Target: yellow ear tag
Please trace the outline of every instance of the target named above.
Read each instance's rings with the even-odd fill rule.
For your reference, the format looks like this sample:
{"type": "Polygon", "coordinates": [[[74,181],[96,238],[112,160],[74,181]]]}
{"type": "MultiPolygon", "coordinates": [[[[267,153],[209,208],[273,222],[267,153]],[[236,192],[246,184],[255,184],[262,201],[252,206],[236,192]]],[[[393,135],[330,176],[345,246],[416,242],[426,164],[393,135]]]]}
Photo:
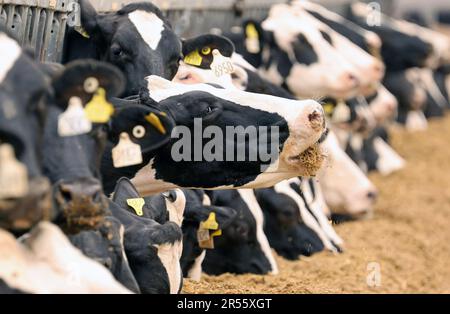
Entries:
{"type": "Polygon", "coordinates": [[[166,134],[166,131],[159,118],[156,114],[152,113],[151,113],[146,116],[145,115],[145,120],[147,121],[153,126],[162,134],[166,134]]]}
{"type": "Polygon", "coordinates": [[[81,26],[76,26],[74,27],[75,31],[76,31],[84,37],[86,38],[90,38],[90,37],[86,30],[81,26]]]}
{"type": "Polygon", "coordinates": [[[331,117],[333,113],[334,109],[334,105],[331,103],[326,103],[322,106],[324,110],[324,112],[325,112],[327,116],[331,117]]]}
{"type": "Polygon", "coordinates": [[[200,223],[200,229],[216,230],[220,227],[219,226],[216,220],[216,214],[213,212],[211,212],[206,220],[200,223]]]}
{"type": "Polygon", "coordinates": [[[214,232],[211,234],[211,238],[218,236],[221,236],[222,235],[222,231],[223,230],[219,229],[218,230],[214,232]]]}
{"type": "Polygon", "coordinates": [[[246,33],[245,45],[247,50],[251,53],[255,54],[260,52],[261,48],[260,47],[260,43],[258,33],[254,24],[248,24],[245,31],[246,33]]]}
{"type": "Polygon", "coordinates": [[[134,209],[135,213],[139,216],[143,216],[143,209],[142,209],[145,203],[145,200],[142,198],[130,198],[132,199],[127,199],[127,205],[134,209]]]}
{"type": "Polygon", "coordinates": [[[347,122],[350,120],[351,114],[350,109],[345,103],[343,100],[339,100],[336,107],[335,108],[332,117],[332,122],[337,123],[342,123],[347,122]]]}
{"type": "Polygon", "coordinates": [[[141,149],[139,144],[136,144],[131,141],[128,134],[125,132],[121,132],[119,142],[112,150],[113,167],[118,168],[124,167],[141,164],[143,161],[141,149]]]}
{"type": "Polygon", "coordinates": [[[86,104],[85,111],[86,115],[89,120],[93,123],[107,123],[114,112],[114,108],[111,103],[106,100],[106,91],[102,88],[98,88],[97,92],[93,96],[90,102],[86,104]]]}
{"type": "Polygon", "coordinates": [[[71,97],[68,104],[66,111],[59,115],[58,120],[58,134],[63,137],[80,135],[91,132],[92,127],[92,123],[88,120],[82,104],[82,100],[78,97],[71,97]]]}
{"type": "Polygon", "coordinates": [[[234,67],[232,62],[230,58],[229,57],[225,57],[216,49],[214,49],[212,53],[213,55],[213,62],[212,62],[210,67],[216,76],[216,77],[220,77],[226,74],[232,74],[234,71],[234,67]]]}
{"type": "Polygon", "coordinates": [[[198,50],[194,50],[196,51],[193,51],[186,56],[185,57],[183,61],[187,64],[195,66],[200,66],[202,62],[202,57],[199,53],[198,50]]]}
{"type": "Polygon", "coordinates": [[[29,187],[28,184],[28,174],[26,166],[16,159],[13,147],[9,144],[0,144],[0,199],[7,198],[19,198],[25,196],[28,192],[29,187]]]}

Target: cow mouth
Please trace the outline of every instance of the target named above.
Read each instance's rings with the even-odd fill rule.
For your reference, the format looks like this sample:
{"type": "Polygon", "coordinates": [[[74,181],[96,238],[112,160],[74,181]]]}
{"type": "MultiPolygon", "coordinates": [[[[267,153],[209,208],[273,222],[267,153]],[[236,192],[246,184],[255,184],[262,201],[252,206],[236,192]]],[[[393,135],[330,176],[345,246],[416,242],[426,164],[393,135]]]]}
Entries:
{"type": "Polygon", "coordinates": [[[80,197],[70,201],[67,201],[62,193],[59,191],[54,194],[54,199],[58,208],[59,213],[62,214],[63,224],[62,222],[63,227],[67,233],[74,234],[84,230],[90,230],[98,228],[104,220],[106,214],[107,202],[106,198],[102,197],[97,202],[88,197],[80,197]]]}
{"type": "Polygon", "coordinates": [[[288,157],[288,161],[292,164],[297,164],[301,165],[302,171],[302,175],[306,177],[310,177],[315,176],[321,167],[326,158],[326,156],[318,140],[318,142],[308,148],[300,154],[288,157]]]}

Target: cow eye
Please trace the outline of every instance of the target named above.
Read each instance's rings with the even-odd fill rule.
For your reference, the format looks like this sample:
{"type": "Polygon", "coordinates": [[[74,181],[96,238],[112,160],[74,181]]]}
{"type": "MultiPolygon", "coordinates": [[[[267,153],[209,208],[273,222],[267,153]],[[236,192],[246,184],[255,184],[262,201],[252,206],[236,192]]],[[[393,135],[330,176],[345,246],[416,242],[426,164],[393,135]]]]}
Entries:
{"type": "Polygon", "coordinates": [[[171,202],[175,202],[177,197],[176,196],[176,192],[174,191],[168,191],[161,194],[163,195],[163,196],[171,202]]]}
{"type": "Polygon", "coordinates": [[[134,137],[139,139],[144,137],[146,132],[145,127],[141,126],[143,125],[138,125],[133,128],[132,133],[134,137]]]}
{"type": "Polygon", "coordinates": [[[112,53],[115,57],[119,57],[123,55],[123,51],[121,47],[117,45],[115,45],[111,47],[111,51],[112,53]]]}

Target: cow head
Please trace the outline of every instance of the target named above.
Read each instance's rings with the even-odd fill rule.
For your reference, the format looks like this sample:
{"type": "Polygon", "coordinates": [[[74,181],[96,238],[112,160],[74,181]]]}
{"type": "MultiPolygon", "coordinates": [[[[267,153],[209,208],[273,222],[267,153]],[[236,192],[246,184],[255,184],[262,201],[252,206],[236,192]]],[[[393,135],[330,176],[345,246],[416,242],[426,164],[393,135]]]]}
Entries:
{"type": "Polygon", "coordinates": [[[270,185],[293,172],[302,175],[312,175],[324,156],[315,147],[324,130],[323,109],[314,101],[296,101],[269,96],[216,88],[204,84],[186,85],[173,83],[152,75],[149,79],[150,96],[159,103],[159,108],[167,112],[177,125],[173,132],[171,142],[153,154],[154,158],[147,166],[139,171],[133,181],[143,195],[148,195],[152,193],[176,186],[195,188],[212,188],[223,186],[230,188],[243,187],[259,187],[270,185]],[[265,162],[261,157],[262,150],[254,143],[263,138],[268,139],[266,131],[273,136],[265,144],[275,146],[273,152],[280,151],[279,158],[265,162]],[[191,145],[200,134],[212,131],[219,133],[212,147],[206,143],[191,145]],[[186,174],[191,172],[197,173],[196,178],[186,174]],[[226,168],[227,176],[220,175],[226,168]],[[211,177],[209,173],[220,174],[211,177]],[[255,133],[245,136],[246,132],[255,133]],[[238,132],[235,137],[231,132],[238,132]],[[241,156],[238,152],[245,154],[241,156]]]}
{"type": "Polygon", "coordinates": [[[297,259],[300,255],[309,256],[324,249],[324,244],[315,232],[304,223],[300,214],[300,209],[296,201],[286,194],[277,192],[274,188],[269,188],[265,189],[259,189],[255,190],[256,197],[264,213],[265,221],[264,230],[272,248],[274,248],[279,255],[292,260],[297,259]]]}
{"type": "Polygon", "coordinates": [[[132,3],[115,12],[103,14],[98,14],[88,0],[81,0],[81,25],[96,46],[98,59],[112,63],[122,70],[127,80],[127,84],[124,94],[129,95],[137,94],[141,88],[146,86],[144,78],[152,74],[171,79],[176,73],[181,55],[181,41],[173,31],[169,22],[155,5],[147,2],[132,3]]]}
{"type": "Polygon", "coordinates": [[[101,220],[107,205],[103,192],[99,174],[100,159],[106,140],[106,132],[105,128],[114,110],[108,99],[122,92],[124,85],[124,80],[119,70],[108,64],[92,60],[79,60],[71,63],[53,79],[54,99],[49,103],[42,147],[44,172],[54,185],[54,206],[61,212],[56,221],[60,221],[73,231],[96,226],[101,220]]]}
{"type": "Polygon", "coordinates": [[[347,214],[356,217],[363,217],[371,212],[377,196],[377,191],[373,185],[366,176],[339,146],[338,141],[334,133],[330,133],[322,144],[329,155],[329,164],[322,169],[319,175],[319,181],[322,188],[325,199],[332,212],[338,214],[347,214]]]}
{"type": "Polygon", "coordinates": [[[231,190],[227,191],[215,191],[208,193],[214,205],[233,208],[237,212],[237,216],[227,227],[223,229],[220,237],[215,238],[213,250],[207,250],[205,259],[202,265],[203,270],[209,274],[217,275],[228,272],[239,274],[248,273],[265,274],[271,271],[274,271],[273,266],[269,258],[266,254],[271,253],[264,250],[265,244],[261,243],[261,238],[258,234],[258,219],[252,212],[246,199],[243,198],[239,191],[231,190]]]}
{"type": "Polygon", "coordinates": [[[124,227],[116,218],[109,216],[100,224],[97,230],[91,230],[83,231],[75,235],[69,237],[72,244],[83,252],[84,255],[96,261],[105,266],[122,285],[134,292],[139,293],[140,291],[137,283],[130,268],[125,252],[124,243],[124,227]]]}
{"type": "Polygon", "coordinates": [[[50,185],[47,179],[41,174],[41,161],[40,146],[45,116],[45,108],[43,100],[49,90],[49,85],[45,76],[31,58],[24,54],[16,41],[0,30],[0,46],[4,53],[0,67],[0,192],[0,227],[7,228],[19,232],[27,230],[40,220],[52,218],[50,198],[50,185]]]}
{"type": "Polygon", "coordinates": [[[183,232],[183,253],[181,259],[181,263],[184,277],[188,277],[195,280],[199,280],[202,268],[201,267],[205,254],[205,249],[214,249],[214,242],[216,237],[220,237],[220,234],[235,220],[237,215],[236,211],[228,207],[211,206],[209,198],[202,190],[182,190],[186,196],[186,206],[182,228],[183,232]],[[202,227],[208,220],[214,223],[218,224],[210,229],[202,227]],[[202,240],[198,236],[199,232],[206,232],[206,238],[202,240]]]}
{"type": "MultiPolygon", "coordinates": [[[[180,260],[182,253],[182,234],[180,221],[173,222],[167,221],[161,224],[151,219],[140,216],[126,208],[122,208],[119,204],[127,203],[127,208],[130,204],[127,200],[132,199],[136,199],[136,192],[130,189],[130,182],[127,180],[120,180],[117,185],[113,195],[113,203],[110,208],[113,214],[125,227],[124,245],[130,266],[137,281],[140,289],[142,293],[176,293],[180,291],[182,282],[182,273],[180,264],[180,260]]],[[[183,214],[184,207],[179,211],[183,214]]]]}

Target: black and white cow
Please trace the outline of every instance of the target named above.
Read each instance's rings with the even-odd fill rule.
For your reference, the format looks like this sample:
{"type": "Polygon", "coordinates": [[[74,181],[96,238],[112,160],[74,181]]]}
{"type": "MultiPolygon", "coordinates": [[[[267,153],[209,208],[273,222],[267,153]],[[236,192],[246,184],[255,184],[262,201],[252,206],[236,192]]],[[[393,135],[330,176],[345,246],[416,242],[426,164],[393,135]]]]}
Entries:
{"type": "Polygon", "coordinates": [[[403,31],[393,27],[384,20],[370,25],[367,24],[367,16],[369,8],[364,5],[356,4],[348,8],[346,17],[360,26],[377,34],[380,38],[382,42],[381,51],[381,55],[386,67],[386,71],[400,71],[412,67],[421,67],[426,65],[432,57],[433,52],[433,48],[431,44],[423,40],[416,34],[408,34],[403,31]]]}
{"type": "Polygon", "coordinates": [[[144,78],[152,74],[171,79],[176,73],[181,55],[181,41],[173,31],[169,22],[155,5],[148,2],[139,2],[128,4],[116,12],[98,14],[88,0],[80,0],[81,20],[81,28],[77,28],[79,32],[74,29],[69,30],[65,45],[64,62],[84,58],[92,58],[109,62],[119,67],[127,79],[127,85],[122,96],[134,95],[147,86],[144,78]]]}
{"type": "Polygon", "coordinates": [[[205,192],[201,190],[182,190],[186,197],[186,205],[182,227],[183,233],[183,253],[181,259],[181,264],[184,276],[193,280],[199,281],[201,276],[202,268],[202,264],[206,254],[206,250],[210,249],[214,249],[214,239],[221,236],[225,231],[237,218],[237,212],[233,209],[229,207],[214,206],[205,192]],[[206,229],[202,224],[210,220],[215,226],[209,227],[212,229],[206,229]],[[199,238],[199,232],[207,232],[206,238],[199,238]]]}
{"type": "Polygon", "coordinates": [[[261,189],[256,189],[255,192],[256,197],[264,213],[265,222],[264,226],[264,230],[269,240],[271,247],[275,249],[278,254],[288,259],[298,259],[301,255],[306,256],[310,256],[325,249],[335,252],[341,251],[341,246],[343,242],[330,225],[322,207],[315,204],[315,190],[316,186],[309,181],[293,178],[276,184],[273,188],[261,189]]]}
{"type": "Polygon", "coordinates": [[[208,274],[217,275],[228,272],[239,274],[247,273],[268,274],[278,274],[278,266],[270,248],[269,242],[263,230],[264,222],[264,218],[263,213],[257,201],[253,190],[247,189],[239,189],[237,190],[209,191],[207,192],[214,206],[228,207],[233,209],[237,212],[237,216],[227,227],[222,230],[222,235],[214,238],[214,250],[206,250],[206,255],[202,265],[203,270],[208,274]]]}
{"type": "Polygon", "coordinates": [[[397,98],[398,104],[398,112],[397,121],[406,125],[407,128],[413,130],[422,129],[426,128],[427,124],[423,111],[425,107],[427,99],[427,93],[421,81],[419,70],[416,68],[411,68],[404,71],[388,71],[383,81],[384,86],[397,98]]]}
{"type": "MultiPolygon", "coordinates": [[[[320,167],[321,155],[316,159],[317,163],[305,163],[304,152],[308,153],[322,135],[325,129],[322,107],[313,100],[297,101],[262,95],[218,88],[206,84],[186,85],[174,83],[156,76],[148,77],[151,102],[167,113],[167,118],[174,120],[177,126],[169,142],[157,149],[142,144],[143,163],[138,165],[114,169],[109,153],[103,158],[102,169],[106,192],[112,192],[106,185],[109,180],[117,180],[121,175],[132,179],[141,195],[148,195],[177,187],[209,189],[222,188],[257,187],[269,186],[285,178],[300,175],[311,175],[320,167]],[[243,161],[234,159],[230,154],[232,148],[234,154],[251,144],[249,138],[245,139],[245,133],[254,130],[256,134],[252,139],[270,139],[261,132],[278,132],[266,143],[277,146],[272,152],[276,157],[266,161],[260,158],[263,150],[253,145],[243,161]],[[219,142],[212,147],[203,141],[200,145],[192,146],[193,141],[208,130],[214,132],[208,138],[223,135],[219,142]],[[203,153],[207,149],[214,149],[215,145],[218,149],[211,161],[204,158],[203,153]],[[226,133],[230,133],[230,126],[232,130],[237,127],[237,131],[228,140],[226,133]],[[250,153],[257,153],[257,160],[248,157],[250,153]],[[186,144],[191,152],[184,150],[186,144]]],[[[117,112],[119,117],[113,119],[111,127],[114,146],[122,133],[132,134],[133,130],[148,113],[141,111],[139,118],[117,112]]],[[[147,133],[138,141],[144,144],[149,141],[147,133]]]]}
{"type": "MultiPolygon", "coordinates": [[[[184,194],[180,191],[168,195],[168,208],[170,221],[158,222],[144,216],[143,206],[146,201],[142,199],[130,181],[123,177],[117,183],[110,206],[110,212],[125,226],[124,237],[124,247],[131,268],[142,293],[179,293],[181,289],[183,276],[180,263],[182,252],[182,234],[181,227],[185,202],[184,194]],[[141,205],[131,202],[140,198],[141,205]]],[[[156,215],[148,212],[151,207],[147,207],[146,215],[156,215]]]]}
{"type": "Polygon", "coordinates": [[[42,219],[50,219],[53,215],[50,199],[50,183],[43,175],[41,169],[41,155],[40,146],[41,136],[45,119],[45,108],[42,101],[50,87],[44,75],[29,56],[25,54],[14,39],[0,29],[0,48],[3,52],[0,62],[0,151],[0,226],[17,232],[24,232],[42,219]]]}

